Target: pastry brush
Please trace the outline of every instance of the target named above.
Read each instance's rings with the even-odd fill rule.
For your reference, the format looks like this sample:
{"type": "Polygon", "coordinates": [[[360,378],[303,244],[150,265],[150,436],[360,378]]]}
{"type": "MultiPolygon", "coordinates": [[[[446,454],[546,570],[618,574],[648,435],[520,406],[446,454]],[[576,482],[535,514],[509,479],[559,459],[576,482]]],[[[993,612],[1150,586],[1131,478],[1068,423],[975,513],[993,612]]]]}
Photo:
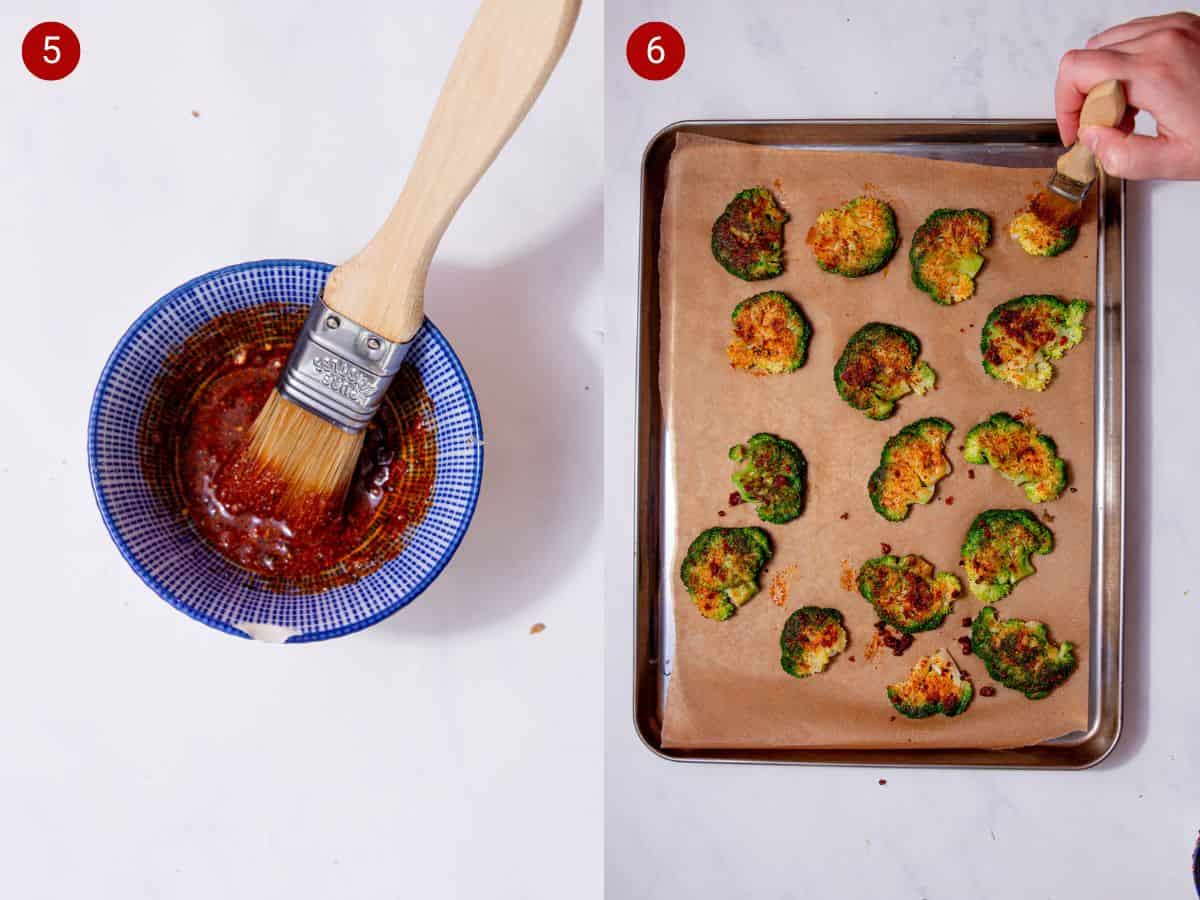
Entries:
{"type": "Polygon", "coordinates": [[[581,0],[484,0],[458,51],[427,128],[415,162],[398,199],[382,227],[360,252],[331,272],[321,297],[312,307],[274,391],[253,424],[243,459],[273,490],[281,486],[282,508],[295,508],[316,501],[321,509],[342,502],[363,444],[364,430],[378,409],[424,318],[424,289],[430,261],[455,212],[514,131],[542,89],[568,41],[581,0]]]}
{"type": "MultiPolygon", "coordinates": [[[[1039,192],[1030,203],[1029,209],[1045,224],[1054,227],[1074,224],[1078,220],[1083,202],[1098,174],[1097,162],[1091,150],[1077,139],[1074,145],[1059,157],[1045,189],[1039,192]]],[[[1126,109],[1125,93],[1119,80],[1107,80],[1090,89],[1080,112],[1079,129],[1096,125],[1115,127],[1123,120],[1126,109]]]]}

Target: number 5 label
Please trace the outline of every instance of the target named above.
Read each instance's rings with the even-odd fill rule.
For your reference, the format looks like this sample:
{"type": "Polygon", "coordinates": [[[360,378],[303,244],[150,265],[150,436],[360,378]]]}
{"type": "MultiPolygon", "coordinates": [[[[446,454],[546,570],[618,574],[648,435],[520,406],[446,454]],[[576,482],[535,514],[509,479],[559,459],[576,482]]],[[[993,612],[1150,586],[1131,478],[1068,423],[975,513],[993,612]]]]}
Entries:
{"type": "Polygon", "coordinates": [[[44,22],[37,25],[27,33],[22,43],[22,59],[28,71],[39,79],[51,81],[63,79],[74,71],[80,60],[80,46],[78,38],[71,28],[61,22],[44,22]]]}
{"type": "Polygon", "coordinates": [[[685,55],[685,43],[679,32],[666,22],[648,22],[641,25],[632,32],[627,42],[626,53],[628,64],[637,75],[648,80],[664,80],[676,74],[683,64],[685,55]]]}

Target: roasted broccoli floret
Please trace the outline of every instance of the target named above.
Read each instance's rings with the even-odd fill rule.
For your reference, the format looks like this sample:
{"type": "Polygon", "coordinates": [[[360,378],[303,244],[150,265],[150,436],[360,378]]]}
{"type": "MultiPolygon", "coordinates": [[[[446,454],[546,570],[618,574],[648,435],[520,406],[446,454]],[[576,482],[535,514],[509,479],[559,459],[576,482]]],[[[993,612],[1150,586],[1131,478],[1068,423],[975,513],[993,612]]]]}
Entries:
{"type": "Polygon", "coordinates": [[[799,368],[806,360],[811,327],[801,310],[791,299],[781,292],[771,291],[761,293],[740,302],[732,312],[733,337],[726,349],[732,367],[758,375],[786,373],[799,368]]]}
{"type": "Polygon", "coordinates": [[[890,260],[897,246],[897,231],[894,211],[886,202],[873,197],[862,196],[853,199],[840,206],[822,211],[808,236],[817,263],[823,270],[849,277],[859,277],[878,271],[890,260]]]}
{"type": "Polygon", "coordinates": [[[1077,226],[1069,223],[1059,225],[1049,224],[1029,208],[1019,212],[1009,225],[1008,231],[1026,253],[1034,256],[1049,257],[1056,256],[1064,252],[1074,244],[1079,230],[1077,226]]]}
{"type": "Polygon", "coordinates": [[[780,639],[781,649],[781,667],[790,675],[801,678],[824,671],[833,659],[846,648],[848,637],[841,614],[837,609],[806,606],[798,609],[789,616],[784,625],[780,639]]]}
{"type": "Polygon", "coordinates": [[[989,509],[976,516],[966,535],[962,549],[962,559],[972,593],[986,604],[1007,597],[1019,581],[1035,573],[1031,558],[1034,554],[1047,555],[1054,549],[1054,536],[1049,528],[1028,511],[1021,509],[989,509]]]}
{"type": "Polygon", "coordinates": [[[711,246],[714,257],[730,273],[744,280],[755,281],[775,277],[783,272],[783,227],[790,217],[776,202],[771,192],[763,187],[752,187],[737,193],[714,223],[712,230],[711,246]]]}
{"type": "Polygon", "coordinates": [[[1008,688],[1023,692],[1028,699],[1043,699],[1074,672],[1077,666],[1074,644],[1066,641],[1058,644],[1051,640],[1046,625],[1038,621],[1015,619],[1000,620],[994,607],[986,606],[977,614],[972,627],[971,645],[973,652],[982,659],[990,676],[1008,688]]]}
{"type": "Polygon", "coordinates": [[[759,591],[758,574],[772,555],[772,544],[766,532],[756,527],[718,528],[703,531],[691,544],[681,566],[681,577],[700,613],[709,619],[727,620],[742,605],[759,591]]]}
{"type": "Polygon", "coordinates": [[[1026,295],[1001,303],[989,315],[981,335],[981,348],[984,370],[993,378],[1027,390],[1044,390],[1053,377],[1054,369],[1050,361],[1060,359],[1067,351],[1081,342],[1084,335],[1083,321],[1090,307],[1087,301],[1077,299],[1067,302],[1051,295],[1026,295]]]}
{"type": "Polygon", "coordinates": [[[868,418],[882,420],[892,415],[899,398],[911,392],[923,395],[935,385],[936,375],[930,366],[919,358],[921,343],[913,333],[894,325],[872,322],[859,329],[849,340],[834,370],[834,379],[839,395],[853,408],[863,411],[868,418]]]}
{"type": "Polygon", "coordinates": [[[760,433],[752,436],[747,443],[733,446],[729,451],[730,460],[745,464],[733,473],[732,478],[743,500],[757,503],[757,511],[760,518],[767,522],[782,524],[797,518],[803,510],[806,484],[806,460],[799,448],[792,442],[767,433],[760,433]]]}
{"type": "Polygon", "coordinates": [[[985,262],[981,252],[991,241],[991,224],[987,214],[977,209],[939,209],[934,211],[918,229],[914,235],[909,255],[914,284],[944,306],[960,303],[973,295],[975,288],[974,279],[985,262]]]}
{"type": "Polygon", "coordinates": [[[920,657],[905,680],[887,686],[887,696],[893,707],[902,715],[909,718],[926,718],[940,713],[949,717],[957,716],[966,710],[973,699],[974,691],[972,683],[964,677],[945,649],[940,649],[930,656],[920,657]]]}
{"type": "Polygon", "coordinates": [[[964,457],[968,463],[990,465],[1015,484],[1022,487],[1028,499],[1034,503],[1046,502],[1059,498],[1066,485],[1065,462],[1058,456],[1055,442],[1032,426],[1000,411],[970,430],[966,437],[963,448],[964,457]]]}
{"type": "Polygon", "coordinates": [[[942,418],[924,418],[910,424],[888,439],[882,451],[880,465],[869,478],[868,489],[872,504],[878,513],[889,521],[899,521],[906,518],[913,503],[928,504],[933,498],[938,481],[950,473],[951,465],[944,451],[946,442],[954,426],[942,418]]]}
{"type": "Polygon", "coordinates": [[[918,555],[908,555],[901,558],[891,555],[868,560],[859,568],[857,583],[860,594],[873,605],[880,620],[905,633],[914,633],[937,628],[950,612],[954,601],[962,592],[961,582],[954,574],[947,572],[935,572],[934,565],[918,555]]]}

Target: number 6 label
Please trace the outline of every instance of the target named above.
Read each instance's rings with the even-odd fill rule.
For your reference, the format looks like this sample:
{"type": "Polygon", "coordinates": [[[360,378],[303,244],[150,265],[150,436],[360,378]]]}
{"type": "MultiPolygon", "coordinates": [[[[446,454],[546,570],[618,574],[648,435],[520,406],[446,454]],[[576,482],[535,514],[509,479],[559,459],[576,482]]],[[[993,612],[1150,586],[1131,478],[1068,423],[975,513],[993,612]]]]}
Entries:
{"type": "Polygon", "coordinates": [[[57,22],[44,22],[37,25],[27,33],[22,43],[22,59],[28,71],[39,79],[52,81],[68,77],[75,69],[80,59],[80,43],[74,31],[65,24],[57,22]]]}
{"type": "Polygon", "coordinates": [[[684,62],[685,46],[683,38],[675,28],[664,22],[648,22],[641,25],[632,32],[627,42],[626,53],[628,64],[635,73],[644,79],[659,81],[669,78],[679,71],[684,62]]]}

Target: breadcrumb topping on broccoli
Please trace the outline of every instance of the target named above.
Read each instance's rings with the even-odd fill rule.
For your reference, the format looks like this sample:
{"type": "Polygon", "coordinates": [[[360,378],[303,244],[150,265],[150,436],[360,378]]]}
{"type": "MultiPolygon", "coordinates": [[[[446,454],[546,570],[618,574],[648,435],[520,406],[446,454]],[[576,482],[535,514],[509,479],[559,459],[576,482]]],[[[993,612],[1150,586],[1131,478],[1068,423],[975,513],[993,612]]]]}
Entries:
{"type": "Polygon", "coordinates": [[[733,473],[732,478],[742,499],[757,504],[758,515],[763,521],[782,524],[797,518],[803,510],[807,467],[804,455],[794,443],[771,434],[760,433],[752,436],[746,444],[736,445],[729,450],[730,459],[745,464],[733,473]]]}
{"type": "Polygon", "coordinates": [[[973,684],[962,676],[961,672],[945,649],[940,649],[931,655],[922,657],[915,663],[907,679],[887,686],[887,696],[893,707],[904,717],[917,719],[942,714],[949,717],[960,715],[969,707],[974,695],[973,684]]]}
{"type": "Polygon", "coordinates": [[[1053,225],[1046,222],[1032,211],[1027,209],[1019,213],[1009,224],[1008,231],[1025,252],[1033,256],[1050,257],[1056,256],[1064,252],[1074,244],[1079,231],[1078,227],[1072,224],[1053,225]]]}
{"type": "Polygon", "coordinates": [[[1084,336],[1083,321],[1090,307],[1089,302],[1079,299],[1066,302],[1052,295],[1025,295],[999,304],[990,314],[981,333],[981,349],[984,371],[993,378],[1026,390],[1043,391],[1053,378],[1054,369],[1050,361],[1060,359],[1067,351],[1080,343],[1084,336]]]}
{"type": "Polygon", "coordinates": [[[839,395],[853,408],[863,411],[868,418],[883,420],[893,415],[898,399],[911,392],[924,395],[936,384],[936,374],[929,365],[919,358],[921,347],[919,339],[910,331],[887,323],[871,322],[859,329],[848,341],[834,370],[834,379],[839,395]]]}
{"type": "Polygon", "coordinates": [[[757,294],[739,303],[732,312],[733,336],[727,347],[727,355],[733,367],[758,375],[779,374],[794,371],[806,362],[811,326],[796,303],[780,291],[770,291],[757,294]]]}
{"type": "Polygon", "coordinates": [[[1058,456],[1056,443],[1048,436],[1043,434],[1032,424],[1017,419],[1004,412],[998,412],[969,431],[964,442],[963,453],[967,462],[974,464],[987,464],[1018,486],[1022,487],[1030,502],[1038,503],[1056,500],[1066,487],[1066,469],[1064,461],[1058,456]]]}
{"type": "Polygon", "coordinates": [[[962,593],[962,584],[956,576],[949,572],[935,572],[934,566],[920,555],[908,555],[901,557],[886,555],[866,561],[859,569],[857,584],[860,593],[875,609],[881,621],[905,633],[914,633],[937,628],[952,610],[954,601],[962,593]]]}
{"type": "Polygon", "coordinates": [[[971,642],[972,650],[984,662],[990,676],[1006,687],[1022,692],[1029,699],[1042,699],[1063,682],[1076,670],[1078,664],[1073,643],[1065,641],[1060,644],[1053,641],[1045,624],[1034,620],[1009,619],[999,620],[995,607],[985,606],[973,622],[971,642]]]}
{"type": "Polygon", "coordinates": [[[730,273],[746,281],[755,281],[775,277],[783,272],[783,227],[790,217],[777,203],[772,193],[766,187],[752,187],[739,191],[713,224],[711,246],[714,257],[730,273]]]}
{"type": "Polygon", "coordinates": [[[848,635],[843,623],[843,616],[837,609],[806,606],[794,611],[785,622],[780,638],[781,652],[781,667],[790,675],[801,679],[824,671],[832,660],[847,647],[848,635]]]}
{"type": "Polygon", "coordinates": [[[758,575],[773,553],[770,539],[766,532],[757,527],[729,528],[709,528],[696,537],[689,547],[681,566],[681,579],[702,615],[715,620],[726,620],[759,591],[758,575]]]}
{"type": "Polygon", "coordinates": [[[895,213],[886,202],[874,197],[859,196],[840,206],[824,210],[819,215],[809,234],[809,242],[818,265],[825,271],[849,277],[861,277],[878,271],[890,260],[898,244],[895,213]]]}
{"type": "Polygon", "coordinates": [[[981,252],[991,241],[991,222],[987,214],[977,209],[943,209],[934,211],[918,229],[914,235],[909,255],[914,284],[944,306],[959,303],[971,297],[975,290],[975,278],[985,262],[981,252]]]}
{"type": "Polygon", "coordinates": [[[1054,536],[1050,528],[1025,509],[989,509],[976,516],[966,535],[962,549],[962,558],[971,592],[982,601],[990,603],[1008,596],[1018,582],[1035,573],[1032,556],[1049,554],[1054,548],[1054,536]]]}
{"type": "Polygon", "coordinates": [[[928,504],[934,496],[937,482],[951,472],[951,464],[945,453],[946,442],[953,429],[953,424],[941,418],[923,418],[905,427],[887,441],[882,451],[880,465],[869,478],[868,489],[872,505],[881,516],[890,521],[900,521],[906,518],[913,504],[928,504]]]}

